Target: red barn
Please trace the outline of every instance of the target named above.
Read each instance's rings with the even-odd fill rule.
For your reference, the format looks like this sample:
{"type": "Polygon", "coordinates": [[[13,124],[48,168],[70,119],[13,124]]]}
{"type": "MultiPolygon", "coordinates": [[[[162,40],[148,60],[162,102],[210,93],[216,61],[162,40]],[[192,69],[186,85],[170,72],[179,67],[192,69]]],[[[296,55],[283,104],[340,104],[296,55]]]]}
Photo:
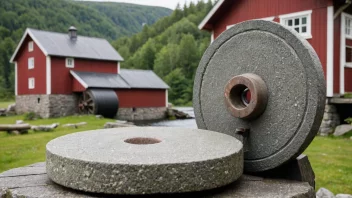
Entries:
{"type": "Polygon", "coordinates": [[[316,51],[321,61],[325,75],[327,84],[327,97],[342,96],[347,92],[352,92],[352,10],[351,1],[347,0],[235,0],[219,0],[213,8],[204,19],[199,26],[200,29],[208,31],[212,33],[212,40],[218,37],[224,31],[229,28],[234,24],[248,20],[258,19],[274,21],[293,29],[302,35],[313,47],[316,51]]]}
{"type": "Polygon", "coordinates": [[[82,36],[78,36],[75,28],[71,27],[68,34],[29,29],[26,30],[10,61],[15,64],[15,81],[16,109],[17,113],[34,112],[45,118],[71,115],[78,112],[105,115],[112,118],[117,114],[119,119],[136,120],[142,120],[159,119],[164,117],[168,103],[168,87],[153,71],[120,69],[120,62],[124,60],[115,49],[105,39],[82,36]]]}

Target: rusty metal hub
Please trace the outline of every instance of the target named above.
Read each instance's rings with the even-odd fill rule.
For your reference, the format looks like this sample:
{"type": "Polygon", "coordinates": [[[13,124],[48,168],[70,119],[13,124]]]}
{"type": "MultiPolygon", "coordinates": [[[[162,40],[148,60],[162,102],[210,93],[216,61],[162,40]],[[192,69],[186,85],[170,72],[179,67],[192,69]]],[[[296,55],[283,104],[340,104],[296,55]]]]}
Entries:
{"type": "Polygon", "coordinates": [[[267,88],[265,83],[260,77],[256,75],[251,73],[246,74],[238,75],[229,80],[225,87],[225,102],[227,106],[229,111],[234,117],[238,118],[249,119],[254,118],[262,114],[265,109],[267,104],[268,98],[267,88]]]}

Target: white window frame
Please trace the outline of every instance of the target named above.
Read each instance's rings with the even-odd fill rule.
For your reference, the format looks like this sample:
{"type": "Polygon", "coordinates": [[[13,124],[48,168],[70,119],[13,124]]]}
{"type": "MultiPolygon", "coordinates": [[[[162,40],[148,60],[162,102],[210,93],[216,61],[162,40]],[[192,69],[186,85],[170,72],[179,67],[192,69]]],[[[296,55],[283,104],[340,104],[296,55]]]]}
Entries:
{"type": "MultiPolygon", "coordinates": [[[[270,17],[261,18],[257,19],[252,19],[254,20],[258,20],[273,21],[275,18],[275,16],[272,16],[270,17]]],[[[226,26],[226,30],[229,29],[235,25],[236,24],[234,24],[226,26]]]]}
{"type": "Polygon", "coordinates": [[[306,24],[307,30],[305,33],[299,33],[300,35],[306,39],[311,39],[312,37],[311,31],[312,27],[311,17],[312,13],[312,10],[308,10],[306,11],[298,12],[282,15],[279,16],[280,20],[280,24],[285,26],[293,30],[298,27],[298,28],[302,29],[301,18],[306,16],[307,20],[306,24]],[[300,22],[301,23],[297,26],[296,27],[293,23],[293,27],[290,27],[286,25],[286,21],[290,20],[294,20],[292,22],[294,23],[295,18],[296,19],[299,18],[300,22]]]}
{"type": "Polygon", "coordinates": [[[28,78],[28,88],[30,89],[34,89],[35,87],[35,78],[31,77],[32,78],[28,78]]]}
{"type": "MultiPolygon", "coordinates": [[[[352,68],[352,62],[347,62],[346,60],[345,67],[350,68],[352,68]]],[[[352,49],[352,46],[350,46],[346,45],[346,48],[348,48],[352,49]]],[[[347,49],[346,51],[346,59],[347,57],[347,49]]],[[[347,35],[346,34],[346,36],[347,36],[347,35]]]]}
{"type": "Polygon", "coordinates": [[[35,62],[34,57],[30,57],[29,59],[28,57],[28,69],[34,69],[35,65],[35,62]]]}
{"type": "Polygon", "coordinates": [[[350,15],[345,15],[345,37],[348,39],[352,39],[352,16],[350,15]],[[349,30],[349,35],[348,33],[349,30]]]}
{"type": "Polygon", "coordinates": [[[74,58],[66,58],[65,63],[66,63],[66,67],[69,68],[74,68],[74,58]],[[70,59],[72,62],[72,64],[69,64],[70,59]]]}
{"type": "Polygon", "coordinates": [[[29,41],[28,46],[28,51],[31,52],[34,50],[34,46],[33,41],[29,41]]]}

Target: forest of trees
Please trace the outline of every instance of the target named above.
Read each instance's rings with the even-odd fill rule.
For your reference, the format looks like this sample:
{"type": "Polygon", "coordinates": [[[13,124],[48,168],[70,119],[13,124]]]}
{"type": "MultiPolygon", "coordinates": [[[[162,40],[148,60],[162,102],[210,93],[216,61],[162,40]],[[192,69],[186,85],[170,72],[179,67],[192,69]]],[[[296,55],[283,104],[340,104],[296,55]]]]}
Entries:
{"type": "Polygon", "coordinates": [[[101,2],[90,2],[66,0],[0,0],[0,100],[11,98],[14,94],[14,65],[9,63],[10,58],[27,27],[44,30],[60,32],[66,32],[69,26],[73,25],[76,26],[80,35],[93,36],[105,38],[111,41],[115,40],[122,36],[130,36],[142,30],[144,24],[152,24],[162,17],[171,15],[172,10],[166,8],[136,5],[132,4],[101,2]]]}
{"type": "Polygon", "coordinates": [[[199,62],[210,41],[210,34],[199,30],[197,26],[213,6],[211,0],[206,1],[208,2],[200,1],[196,4],[192,3],[182,8],[179,5],[170,16],[162,18],[153,25],[146,25],[141,32],[131,37],[124,37],[112,42],[112,44],[124,58],[125,62],[121,64],[123,68],[150,69],[152,70],[170,86],[169,95],[169,101],[176,105],[191,105],[192,99],[193,84],[195,72],[199,62]]]}
{"type": "Polygon", "coordinates": [[[13,97],[14,87],[14,66],[8,62],[24,31],[27,27],[60,32],[65,32],[70,25],[75,25],[81,35],[102,37],[108,39],[126,61],[121,64],[121,68],[151,69],[170,86],[169,101],[176,105],[190,105],[192,101],[193,82],[196,69],[200,60],[210,41],[210,34],[204,31],[200,31],[197,26],[213,6],[212,0],[204,0],[197,3],[191,3],[182,7],[178,5],[173,12],[166,8],[143,6],[129,4],[106,2],[92,2],[61,0],[50,1],[44,0],[18,0],[14,1],[0,0],[0,98],[13,97]]]}

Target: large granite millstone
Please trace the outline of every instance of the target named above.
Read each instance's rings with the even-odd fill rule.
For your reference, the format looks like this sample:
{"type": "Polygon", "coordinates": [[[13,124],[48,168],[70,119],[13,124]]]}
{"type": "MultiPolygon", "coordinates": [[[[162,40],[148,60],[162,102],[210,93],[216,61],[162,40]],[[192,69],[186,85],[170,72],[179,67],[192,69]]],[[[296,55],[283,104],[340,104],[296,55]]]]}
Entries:
{"type": "Polygon", "coordinates": [[[91,192],[113,194],[143,194],[166,193],[175,193],[206,190],[226,185],[236,180],[243,174],[243,160],[242,143],[233,137],[220,133],[195,129],[139,127],[108,129],[76,133],[60,137],[51,141],[47,144],[46,167],[49,178],[55,182],[69,188],[91,192]]]}
{"type": "Polygon", "coordinates": [[[197,124],[199,128],[224,133],[238,138],[242,138],[236,133],[236,129],[249,129],[249,134],[244,143],[244,168],[246,172],[259,172],[275,168],[296,157],[306,149],[318,131],[324,113],[325,97],[325,82],[322,67],[317,55],[309,43],[294,31],[288,29],[278,23],[257,20],[244,22],[236,25],[223,33],[212,43],[203,56],[196,73],[195,79],[193,101],[197,124]],[[238,118],[247,116],[261,102],[266,106],[258,111],[250,119],[238,118]],[[254,97],[252,92],[252,101],[245,92],[246,84],[253,91],[262,91],[257,93],[258,97],[254,97]],[[239,110],[231,108],[231,104],[235,106],[240,100],[243,104],[239,105],[239,110]],[[255,101],[262,95],[265,101],[255,101]],[[236,86],[237,82],[244,82],[242,86],[236,86]],[[261,88],[254,83],[265,85],[261,88]],[[252,108],[241,112],[248,107],[252,108]],[[250,102],[243,100],[242,96],[250,102]]]}

